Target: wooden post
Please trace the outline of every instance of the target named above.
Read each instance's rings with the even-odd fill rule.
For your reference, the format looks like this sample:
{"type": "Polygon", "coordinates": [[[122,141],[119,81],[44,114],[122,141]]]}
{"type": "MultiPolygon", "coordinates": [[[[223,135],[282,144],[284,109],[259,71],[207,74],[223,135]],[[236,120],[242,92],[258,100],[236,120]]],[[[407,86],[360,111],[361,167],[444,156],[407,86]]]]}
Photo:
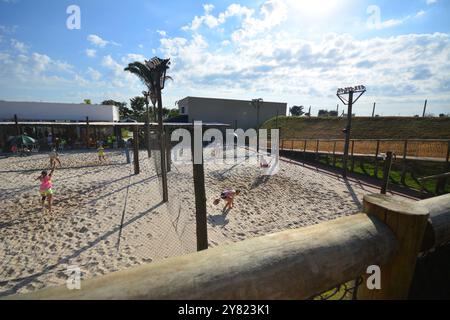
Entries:
{"type": "Polygon", "coordinates": [[[15,127],[16,129],[16,136],[22,135],[21,134],[21,132],[20,127],[18,123],[18,118],[16,114],[14,116],[15,127]]]}
{"type": "Polygon", "coordinates": [[[351,155],[352,160],[351,167],[351,172],[354,172],[355,160],[354,155],[354,151],[355,141],[353,140],[352,139],[351,155]]]}
{"type": "Polygon", "coordinates": [[[203,147],[201,141],[199,146],[198,144],[196,148],[201,148],[202,160],[200,164],[196,163],[194,156],[194,151],[196,147],[195,138],[195,134],[192,134],[191,143],[191,147],[193,167],[194,192],[196,212],[196,227],[197,247],[197,251],[208,250],[207,218],[206,196],[205,185],[204,170],[203,151],[203,147]]]}
{"type": "Polygon", "coordinates": [[[386,194],[388,188],[390,172],[392,164],[392,152],[388,151],[384,165],[383,176],[383,182],[381,190],[381,194],[386,194]]]}
{"type": "Polygon", "coordinates": [[[135,126],[133,132],[133,140],[134,160],[134,172],[137,176],[140,172],[139,157],[139,130],[138,126],[135,126]]]}
{"type": "Polygon", "coordinates": [[[165,130],[166,140],[166,156],[167,172],[171,172],[171,141],[169,129],[167,129],[165,130]]]}
{"type": "Polygon", "coordinates": [[[450,139],[448,142],[448,147],[446,159],[446,164],[447,170],[450,170],[450,139]]]}
{"type": "MultiPolygon", "coordinates": [[[[291,149],[293,152],[294,148],[294,140],[292,140],[291,143],[291,149]]],[[[450,141],[449,143],[449,149],[450,147],[450,141]]]]}
{"type": "Polygon", "coordinates": [[[378,158],[380,147],[380,142],[381,141],[377,140],[377,144],[375,157],[375,161],[374,176],[376,178],[378,178],[378,158]]]}
{"type": "Polygon", "coordinates": [[[429,216],[429,211],[415,202],[389,196],[388,195],[366,195],[364,198],[364,212],[379,219],[387,225],[392,231],[397,239],[398,244],[398,248],[392,259],[386,264],[380,265],[381,277],[381,289],[370,290],[367,285],[367,275],[358,290],[358,299],[365,300],[373,299],[378,300],[403,300],[408,298],[410,288],[415,268],[417,257],[420,251],[429,216]]]}
{"type": "Polygon", "coordinates": [[[98,135],[97,128],[98,127],[94,126],[94,138],[97,145],[98,138],[98,135]]]}
{"type": "Polygon", "coordinates": [[[401,179],[401,183],[404,185],[406,184],[405,182],[406,178],[407,162],[407,156],[408,144],[408,140],[405,140],[404,148],[403,153],[402,171],[401,179]]]}
{"type": "MultiPolygon", "coordinates": [[[[86,148],[89,149],[89,117],[86,117],[86,142],[85,140],[86,144],[86,148]]],[[[54,140],[53,128],[52,126],[52,136],[54,140]]]]}
{"type": "Polygon", "coordinates": [[[316,161],[319,161],[319,146],[320,140],[317,140],[316,147],[316,156],[315,154],[316,161]]]}

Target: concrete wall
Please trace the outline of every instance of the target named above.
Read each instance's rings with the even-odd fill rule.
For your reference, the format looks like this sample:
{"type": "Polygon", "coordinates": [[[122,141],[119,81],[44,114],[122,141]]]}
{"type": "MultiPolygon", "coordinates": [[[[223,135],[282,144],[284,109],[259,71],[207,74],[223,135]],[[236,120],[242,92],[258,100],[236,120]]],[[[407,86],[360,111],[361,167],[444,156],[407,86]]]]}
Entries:
{"type": "Polygon", "coordinates": [[[0,121],[13,121],[15,113],[20,121],[86,121],[86,117],[89,117],[89,121],[103,121],[108,122],[119,121],[119,112],[117,107],[113,106],[96,105],[76,104],[33,102],[12,102],[0,101],[0,121]]]}
{"type": "MultiPolygon", "coordinates": [[[[178,102],[180,113],[183,107],[185,112],[189,117],[190,122],[197,120],[213,123],[218,122],[228,124],[234,129],[237,120],[237,127],[244,129],[255,128],[257,125],[257,110],[251,105],[251,101],[239,100],[216,99],[210,98],[188,97],[178,102]]],[[[261,106],[260,111],[260,126],[266,121],[277,116],[277,111],[280,116],[286,115],[287,109],[287,103],[264,102],[261,106]]]]}

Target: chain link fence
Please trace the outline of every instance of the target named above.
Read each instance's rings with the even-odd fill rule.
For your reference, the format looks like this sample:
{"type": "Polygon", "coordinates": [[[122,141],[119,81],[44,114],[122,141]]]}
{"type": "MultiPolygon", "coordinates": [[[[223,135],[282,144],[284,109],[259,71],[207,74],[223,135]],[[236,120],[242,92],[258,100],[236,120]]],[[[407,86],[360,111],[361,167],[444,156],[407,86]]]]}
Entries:
{"type": "Polygon", "coordinates": [[[105,161],[100,162],[96,151],[78,151],[62,152],[59,157],[62,166],[57,166],[52,178],[54,194],[52,213],[42,207],[37,178],[42,170],[49,170],[49,154],[35,154],[28,157],[13,157],[0,159],[0,177],[3,181],[0,192],[1,209],[0,214],[0,264],[0,296],[29,292],[47,287],[66,284],[74,269],[81,273],[81,280],[191,252],[196,251],[195,214],[192,197],[192,166],[173,166],[168,175],[169,183],[169,202],[163,204],[161,193],[161,161],[158,135],[150,135],[151,157],[147,153],[145,140],[141,138],[141,147],[139,153],[140,174],[135,174],[133,150],[132,145],[128,147],[129,163],[126,149],[105,149],[105,161]]]}

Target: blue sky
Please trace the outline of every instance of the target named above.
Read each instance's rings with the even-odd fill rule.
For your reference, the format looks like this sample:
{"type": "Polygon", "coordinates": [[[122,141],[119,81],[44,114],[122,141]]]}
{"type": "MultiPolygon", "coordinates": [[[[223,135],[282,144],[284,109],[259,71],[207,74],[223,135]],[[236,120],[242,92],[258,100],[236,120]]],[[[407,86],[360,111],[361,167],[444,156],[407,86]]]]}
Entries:
{"type": "Polygon", "coordinates": [[[165,106],[171,107],[186,95],[242,99],[263,98],[268,101],[287,102],[289,106],[296,105],[312,106],[314,114],[321,108],[335,109],[339,101],[335,95],[337,87],[365,84],[369,92],[356,104],[357,115],[371,115],[373,101],[377,102],[379,115],[409,115],[420,114],[424,100],[429,99],[429,111],[434,114],[450,113],[450,0],[387,0],[381,1],[329,0],[190,1],[170,1],[133,0],[123,1],[97,0],[0,0],[0,99],[20,101],[53,101],[78,103],[87,98],[95,102],[111,99],[127,101],[144,89],[138,80],[122,70],[130,62],[155,56],[170,57],[173,63],[170,73],[174,80],[167,87],[164,93],[165,106]],[[70,30],[65,23],[70,16],[65,12],[71,4],[80,7],[80,29],[70,30]]]}

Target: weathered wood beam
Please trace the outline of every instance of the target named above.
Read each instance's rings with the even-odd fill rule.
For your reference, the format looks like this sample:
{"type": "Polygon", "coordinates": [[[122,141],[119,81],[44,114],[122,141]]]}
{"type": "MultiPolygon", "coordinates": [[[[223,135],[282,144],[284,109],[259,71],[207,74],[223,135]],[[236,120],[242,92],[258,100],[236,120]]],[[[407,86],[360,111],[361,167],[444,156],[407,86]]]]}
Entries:
{"type": "Polygon", "coordinates": [[[90,300],[107,299],[247,299],[304,299],[325,291],[336,285],[356,278],[365,272],[368,266],[374,264],[386,264],[393,256],[397,247],[397,242],[393,234],[387,226],[377,218],[362,213],[321,224],[296,230],[292,230],[252,239],[229,245],[225,245],[188,255],[173,258],[157,263],[149,264],[91,279],[82,281],[80,290],[69,290],[65,287],[52,288],[30,294],[8,297],[12,299],[86,299],[90,300]]]}

